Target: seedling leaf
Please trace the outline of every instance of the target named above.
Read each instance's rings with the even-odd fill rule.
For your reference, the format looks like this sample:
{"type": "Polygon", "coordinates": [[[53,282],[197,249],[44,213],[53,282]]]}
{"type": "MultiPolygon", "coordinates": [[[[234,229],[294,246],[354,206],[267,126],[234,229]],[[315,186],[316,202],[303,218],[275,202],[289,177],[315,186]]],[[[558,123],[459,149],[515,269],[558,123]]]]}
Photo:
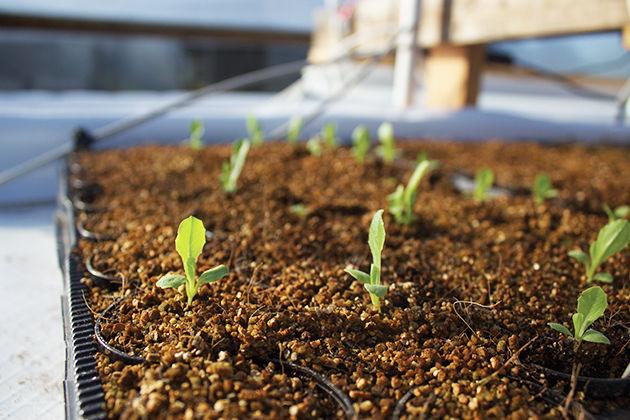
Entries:
{"type": "Polygon", "coordinates": [[[290,120],[287,135],[287,141],[291,144],[296,144],[299,139],[301,130],[303,126],[303,119],[300,117],[294,117],[290,120]]]}
{"type": "Polygon", "coordinates": [[[332,122],[328,122],[330,123],[325,124],[322,130],[321,135],[325,142],[326,146],[332,149],[336,148],[338,145],[338,141],[336,135],[336,124],[332,122]]]}
{"type": "Polygon", "coordinates": [[[385,163],[390,164],[395,160],[397,153],[395,146],[394,133],[394,128],[391,123],[385,122],[380,125],[377,131],[378,139],[380,144],[377,150],[377,154],[382,158],[385,163]]]}
{"type": "Polygon", "coordinates": [[[553,329],[557,331],[570,337],[573,337],[573,335],[569,329],[563,325],[561,324],[551,322],[547,324],[553,329]]]}
{"type": "Polygon", "coordinates": [[[247,118],[246,123],[248,134],[252,144],[256,146],[261,145],[264,139],[261,125],[260,124],[254,115],[250,114],[247,118]]]}
{"type": "Polygon", "coordinates": [[[607,204],[603,204],[602,208],[608,217],[610,222],[620,219],[625,219],[630,213],[630,206],[625,205],[617,207],[613,211],[607,204]]]}
{"type": "Polygon", "coordinates": [[[606,336],[599,332],[591,329],[590,329],[586,331],[582,337],[582,340],[595,343],[607,344],[611,344],[609,340],[606,336]]]}
{"type": "Polygon", "coordinates": [[[198,119],[196,119],[191,122],[190,126],[188,143],[190,148],[194,150],[199,150],[203,148],[203,143],[202,138],[205,131],[202,121],[198,119]]]}
{"type": "Polygon", "coordinates": [[[558,190],[554,189],[552,185],[551,180],[547,174],[541,173],[536,176],[533,187],[533,193],[535,202],[539,205],[543,203],[545,199],[556,197],[558,194],[558,190]]]}
{"type": "Polygon", "coordinates": [[[307,149],[311,155],[316,156],[321,156],[322,152],[322,149],[321,142],[320,138],[316,136],[316,137],[311,138],[307,141],[306,146],[307,149]]]}
{"type": "Polygon", "coordinates": [[[599,281],[605,283],[612,283],[613,279],[612,275],[608,273],[603,272],[599,272],[601,273],[598,273],[593,276],[593,280],[599,281]]]}
{"type": "Polygon", "coordinates": [[[364,284],[369,284],[370,282],[370,276],[367,274],[359,270],[348,268],[347,267],[344,271],[349,274],[358,281],[364,284]]]}
{"type": "Polygon", "coordinates": [[[239,140],[234,143],[229,161],[224,161],[222,165],[222,170],[219,179],[221,183],[223,190],[228,193],[236,192],[237,188],[237,183],[243,169],[251,144],[249,140],[239,140]]]}
{"type": "Polygon", "coordinates": [[[195,274],[195,265],[198,258],[201,253],[206,241],[205,232],[205,228],[202,221],[190,215],[179,224],[176,240],[176,249],[184,263],[184,267],[188,280],[193,279],[195,274]]]}
{"type": "Polygon", "coordinates": [[[482,202],[488,199],[488,192],[492,186],[494,181],[494,174],[492,170],[488,168],[483,168],[476,172],[475,179],[475,188],[473,193],[473,197],[475,201],[482,202]]]}
{"type": "Polygon", "coordinates": [[[596,240],[591,246],[590,259],[591,257],[591,269],[593,271],[589,277],[592,277],[596,268],[607,259],[627,246],[630,241],[630,223],[625,220],[616,220],[609,223],[601,229],[596,240]]]}
{"type": "Polygon", "coordinates": [[[423,159],[416,167],[409,180],[407,186],[399,185],[395,191],[388,196],[389,210],[399,224],[411,224],[415,218],[413,213],[413,209],[417,196],[417,190],[422,179],[437,163],[423,159]]]}
{"type": "Polygon", "coordinates": [[[200,275],[198,281],[200,285],[203,284],[215,282],[226,276],[228,273],[228,268],[224,265],[220,265],[204,272],[200,275]]]}
{"type": "Polygon", "coordinates": [[[580,332],[581,336],[584,332],[592,323],[603,315],[607,307],[607,297],[604,291],[598,285],[587,289],[581,293],[578,299],[577,310],[578,314],[583,315],[583,323],[580,332]]]}
{"type": "Polygon", "coordinates": [[[364,125],[359,125],[354,129],[352,134],[353,146],[352,151],[355,158],[358,163],[363,163],[371,145],[369,130],[364,125]]]}
{"type": "Polygon", "coordinates": [[[159,288],[178,288],[186,282],[186,277],[178,274],[169,273],[160,278],[156,284],[159,288]]]}
{"type": "Polygon", "coordinates": [[[373,217],[370,225],[368,242],[372,255],[374,265],[380,269],[381,265],[381,253],[384,247],[385,233],[384,224],[382,218],[383,210],[378,210],[373,217]]]}
{"type": "Polygon", "coordinates": [[[568,255],[584,265],[588,269],[589,262],[589,258],[587,254],[580,250],[572,250],[568,252],[568,255]]]}
{"type": "Polygon", "coordinates": [[[364,286],[368,291],[371,294],[376,295],[378,298],[383,299],[386,294],[388,290],[388,286],[384,285],[376,284],[364,284],[364,286]]]}
{"type": "Polygon", "coordinates": [[[288,208],[290,213],[302,218],[306,217],[310,211],[310,209],[305,204],[301,203],[297,203],[297,204],[292,205],[288,208]]]}

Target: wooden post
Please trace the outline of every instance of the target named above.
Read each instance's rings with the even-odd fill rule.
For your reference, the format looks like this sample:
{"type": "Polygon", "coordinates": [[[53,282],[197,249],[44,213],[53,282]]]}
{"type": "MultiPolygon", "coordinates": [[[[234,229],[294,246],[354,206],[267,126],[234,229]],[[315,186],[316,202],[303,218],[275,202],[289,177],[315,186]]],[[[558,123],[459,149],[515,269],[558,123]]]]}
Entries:
{"type": "Polygon", "coordinates": [[[417,37],[418,29],[417,27],[420,15],[419,4],[421,0],[400,0],[399,27],[399,33],[397,39],[397,44],[394,73],[393,90],[393,103],[395,108],[402,109],[407,108],[413,104],[415,90],[414,75],[416,59],[417,37]]]}
{"type": "Polygon", "coordinates": [[[475,106],[480,86],[481,77],[485,55],[485,44],[459,46],[443,44],[431,49],[429,55],[424,59],[425,69],[425,102],[428,107],[440,109],[457,109],[468,106],[475,106]]]}

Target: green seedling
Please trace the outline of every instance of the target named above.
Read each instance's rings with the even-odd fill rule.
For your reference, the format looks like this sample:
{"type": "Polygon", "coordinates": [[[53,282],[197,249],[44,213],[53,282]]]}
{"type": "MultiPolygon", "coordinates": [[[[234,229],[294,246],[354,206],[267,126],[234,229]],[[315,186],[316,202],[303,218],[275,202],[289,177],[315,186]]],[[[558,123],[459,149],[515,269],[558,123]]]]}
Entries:
{"type": "Polygon", "coordinates": [[[427,152],[423,151],[417,154],[416,161],[418,163],[429,160],[427,152]]]}
{"type": "Polygon", "coordinates": [[[397,155],[397,151],[395,147],[394,133],[394,129],[392,123],[382,123],[378,129],[378,139],[380,144],[376,151],[378,155],[382,158],[385,163],[390,164],[394,161],[397,155]]]}
{"type": "Polygon", "coordinates": [[[306,147],[310,154],[314,156],[321,156],[322,152],[322,142],[320,138],[321,137],[316,136],[309,139],[306,144],[306,147]]]}
{"type": "Polygon", "coordinates": [[[188,143],[189,147],[194,150],[201,150],[204,146],[202,138],[204,134],[205,130],[202,121],[198,119],[196,119],[191,122],[188,143]]]}
{"type": "Polygon", "coordinates": [[[243,169],[246,158],[251,145],[249,140],[238,140],[233,145],[231,156],[229,160],[223,162],[220,177],[219,177],[223,190],[228,193],[234,193],[237,189],[237,182],[243,169]]]}
{"type": "Polygon", "coordinates": [[[593,286],[581,293],[577,302],[577,312],[572,316],[573,328],[573,333],[564,325],[556,323],[547,323],[551,328],[575,340],[575,350],[577,350],[583,341],[605,344],[610,344],[609,339],[602,333],[589,328],[596,320],[602,317],[608,305],[606,295],[602,288],[598,286],[593,286]]]}
{"type": "Polygon", "coordinates": [[[384,297],[388,289],[386,285],[381,285],[381,254],[383,249],[385,238],[385,230],[382,215],[384,210],[378,210],[374,215],[369,230],[368,242],[372,256],[372,263],[370,269],[370,274],[350,268],[346,268],[345,272],[349,274],[358,281],[362,283],[369,294],[373,306],[380,312],[381,308],[380,300],[384,297]]]}
{"type": "Polygon", "coordinates": [[[292,205],[288,208],[290,213],[299,217],[302,218],[306,217],[310,211],[309,207],[302,203],[299,203],[292,205]]]}
{"type": "Polygon", "coordinates": [[[626,220],[615,220],[604,226],[599,232],[596,241],[590,244],[589,249],[589,255],[578,249],[570,251],[568,255],[583,264],[585,268],[588,282],[595,280],[607,283],[611,283],[613,279],[609,273],[601,272],[597,272],[600,265],[608,258],[624,249],[630,242],[630,223],[626,220]]]}
{"type": "Polygon", "coordinates": [[[434,166],[433,162],[425,160],[417,164],[417,165],[406,186],[399,184],[394,193],[388,195],[389,211],[394,217],[397,223],[405,225],[412,223],[415,219],[413,209],[417,196],[417,191],[420,183],[424,176],[430,172],[434,166]]]}
{"type": "Polygon", "coordinates": [[[289,144],[296,145],[299,139],[300,135],[303,125],[303,119],[300,117],[293,117],[289,123],[287,134],[287,140],[289,144]]]}
{"type": "Polygon", "coordinates": [[[179,224],[178,230],[175,242],[177,251],[181,258],[184,269],[185,275],[170,273],[159,279],[156,285],[161,288],[178,288],[183,285],[187,298],[188,305],[190,305],[200,286],[204,284],[216,282],[228,274],[228,270],[223,264],[203,272],[198,278],[196,275],[196,269],[197,261],[201,253],[206,241],[206,231],[202,221],[191,215],[179,224]]]}
{"type": "Polygon", "coordinates": [[[536,176],[534,182],[532,191],[534,198],[535,204],[540,205],[547,199],[556,197],[558,194],[558,190],[553,188],[551,180],[547,174],[541,173],[536,176]]]}
{"type": "Polygon", "coordinates": [[[474,201],[481,202],[488,200],[488,192],[492,186],[494,181],[494,174],[492,170],[488,168],[482,168],[476,172],[475,177],[475,186],[473,194],[474,201]]]}
{"type": "Polygon", "coordinates": [[[247,131],[252,145],[257,146],[261,145],[264,139],[263,134],[262,128],[259,122],[254,115],[248,115],[246,122],[247,131]]]}
{"type": "Polygon", "coordinates": [[[328,148],[333,149],[337,148],[338,144],[338,140],[336,136],[336,126],[334,122],[326,123],[322,129],[321,136],[325,143],[328,148]]]}
{"type": "Polygon", "coordinates": [[[371,145],[370,134],[368,128],[362,125],[358,125],[353,131],[352,136],[353,143],[352,152],[357,162],[362,164],[364,162],[371,145]]]}
{"type": "Polygon", "coordinates": [[[630,206],[625,205],[612,209],[605,203],[602,207],[611,222],[616,220],[625,219],[630,213],[630,206]]]}

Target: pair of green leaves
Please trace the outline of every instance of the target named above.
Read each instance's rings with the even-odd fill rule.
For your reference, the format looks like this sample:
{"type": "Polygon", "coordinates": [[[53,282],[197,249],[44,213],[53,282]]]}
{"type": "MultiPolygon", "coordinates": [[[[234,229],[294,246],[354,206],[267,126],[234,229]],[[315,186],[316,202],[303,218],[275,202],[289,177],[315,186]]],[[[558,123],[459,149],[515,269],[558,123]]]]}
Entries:
{"type": "Polygon", "coordinates": [[[482,168],[476,172],[475,177],[475,185],[473,193],[473,199],[478,202],[486,201],[489,197],[489,192],[493,184],[494,180],[494,172],[489,168],[482,168]]]}
{"type": "Polygon", "coordinates": [[[411,224],[415,219],[413,209],[417,196],[417,191],[420,183],[423,177],[430,172],[433,167],[435,167],[436,163],[428,160],[424,160],[417,165],[409,180],[407,186],[399,185],[395,191],[388,196],[389,211],[394,217],[397,223],[402,224],[411,224]]]}
{"type": "Polygon", "coordinates": [[[611,209],[608,204],[604,204],[602,207],[611,222],[617,220],[621,219],[625,219],[630,213],[630,206],[624,205],[611,209]]]}
{"type": "Polygon", "coordinates": [[[254,115],[248,115],[246,122],[246,126],[249,138],[251,142],[254,146],[258,146],[263,144],[264,138],[262,127],[258,120],[256,119],[254,115]]]}
{"type": "Polygon", "coordinates": [[[596,241],[590,244],[589,249],[589,255],[578,249],[570,251],[568,255],[583,264],[585,268],[588,282],[595,280],[607,283],[612,282],[612,275],[603,272],[597,273],[599,266],[608,258],[624,249],[630,242],[630,223],[626,220],[615,220],[604,226],[599,232],[596,241]]]}
{"type": "Polygon", "coordinates": [[[352,151],[356,161],[361,164],[364,163],[366,157],[369,150],[371,146],[370,134],[368,128],[363,125],[359,125],[353,130],[352,137],[353,144],[352,151]]]}
{"type": "Polygon", "coordinates": [[[228,270],[224,265],[220,265],[204,272],[198,277],[196,275],[196,264],[206,242],[206,230],[202,221],[190,215],[179,224],[176,240],[176,249],[181,258],[184,269],[185,275],[170,273],[159,279],[156,285],[161,288],[178,288],[184,284],[188,304],[190,305],[200,286],[207,283],[213,283],[224,277],[228,274],[228,270]]]}
{"type": "Polygon", "coordinates": [[[198,119],[196,119],[191,122],[190,126],[188,142],[189,147],[193,150],[201,150],[204,146],[202,138],[205,132],[205,130],[202,121],[198,119]]]}
{"type": "Polygon", "coordinates": [[[558,190],[553,188],[550,177],[543,173],[536,175],[533,186],[532,191],[534,198],[535,203],[538,205],[542,204],[546,199],[553,198],[558,195],[558,190]]]}
{"type": "Polygon", "coordinates": [[[384,246],[385,236],[385,230],[382,215],[384,210],[378,210],[373,217],[369,228],[368,243],[372,256],[372,262],[369,275],[362,271],[349,268],[345,268],[345,272],[349,274],[358,281],[362,283],[369,294],[373,306],[380,312],[381,308],[380,299],[383,299],[389,287],[381,284],[381,254],[384,246]]]}
{"type": "Polygon", "coordinates": [[[551,328],[576,340],[578,346],[583,341],[606,344],[610,344],[609,339],[602,333],[589,328],[596,320],[602,317],[608,305],[606,293],[598,286],[594,286],[580,293],[577,304],[577,312],[572,316],[573,328],[573,333],[564,325],[556,323],[548,323],[551,328]]]}
{"type": "Polygon", "coordinates": [[[221,172],[219,179],[221,183],[223,190],[228,193],[232,193],[236,191],[237,187],[237,183],[244,166],[247,155],[251,144],[249,140],[238,140],[233,144],[232,153],[229,160],[223,162],[221,172]]]}
{"type": "Polygon", "coordinates": [[[386,122],[381,124],[378,128],[377,134],[380,145],[377,147],[376,152],[383,160],[385,163],[390,164],[396,159],[398,153],[395,146],[394,131],[394,126],[390,123],[386,122]]]}

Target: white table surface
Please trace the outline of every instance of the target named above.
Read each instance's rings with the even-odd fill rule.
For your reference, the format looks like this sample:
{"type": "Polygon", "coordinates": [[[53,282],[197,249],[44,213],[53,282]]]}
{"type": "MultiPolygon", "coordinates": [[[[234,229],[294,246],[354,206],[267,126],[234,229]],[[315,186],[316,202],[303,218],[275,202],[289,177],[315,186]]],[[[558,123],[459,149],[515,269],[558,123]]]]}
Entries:
{"type": "Polygon", "coordinates": [[[0,381],[0,419],[63,419],[64,408],[62,384],[64,372],[65,357],[60,300],[62,289],[61,272],[58,268],[52,219],[54,209],[52,205],[27,208],[0,209],[0,270],[3,278],[0,282],[0,295],[2,299],[0,306],[0,381]]]}

